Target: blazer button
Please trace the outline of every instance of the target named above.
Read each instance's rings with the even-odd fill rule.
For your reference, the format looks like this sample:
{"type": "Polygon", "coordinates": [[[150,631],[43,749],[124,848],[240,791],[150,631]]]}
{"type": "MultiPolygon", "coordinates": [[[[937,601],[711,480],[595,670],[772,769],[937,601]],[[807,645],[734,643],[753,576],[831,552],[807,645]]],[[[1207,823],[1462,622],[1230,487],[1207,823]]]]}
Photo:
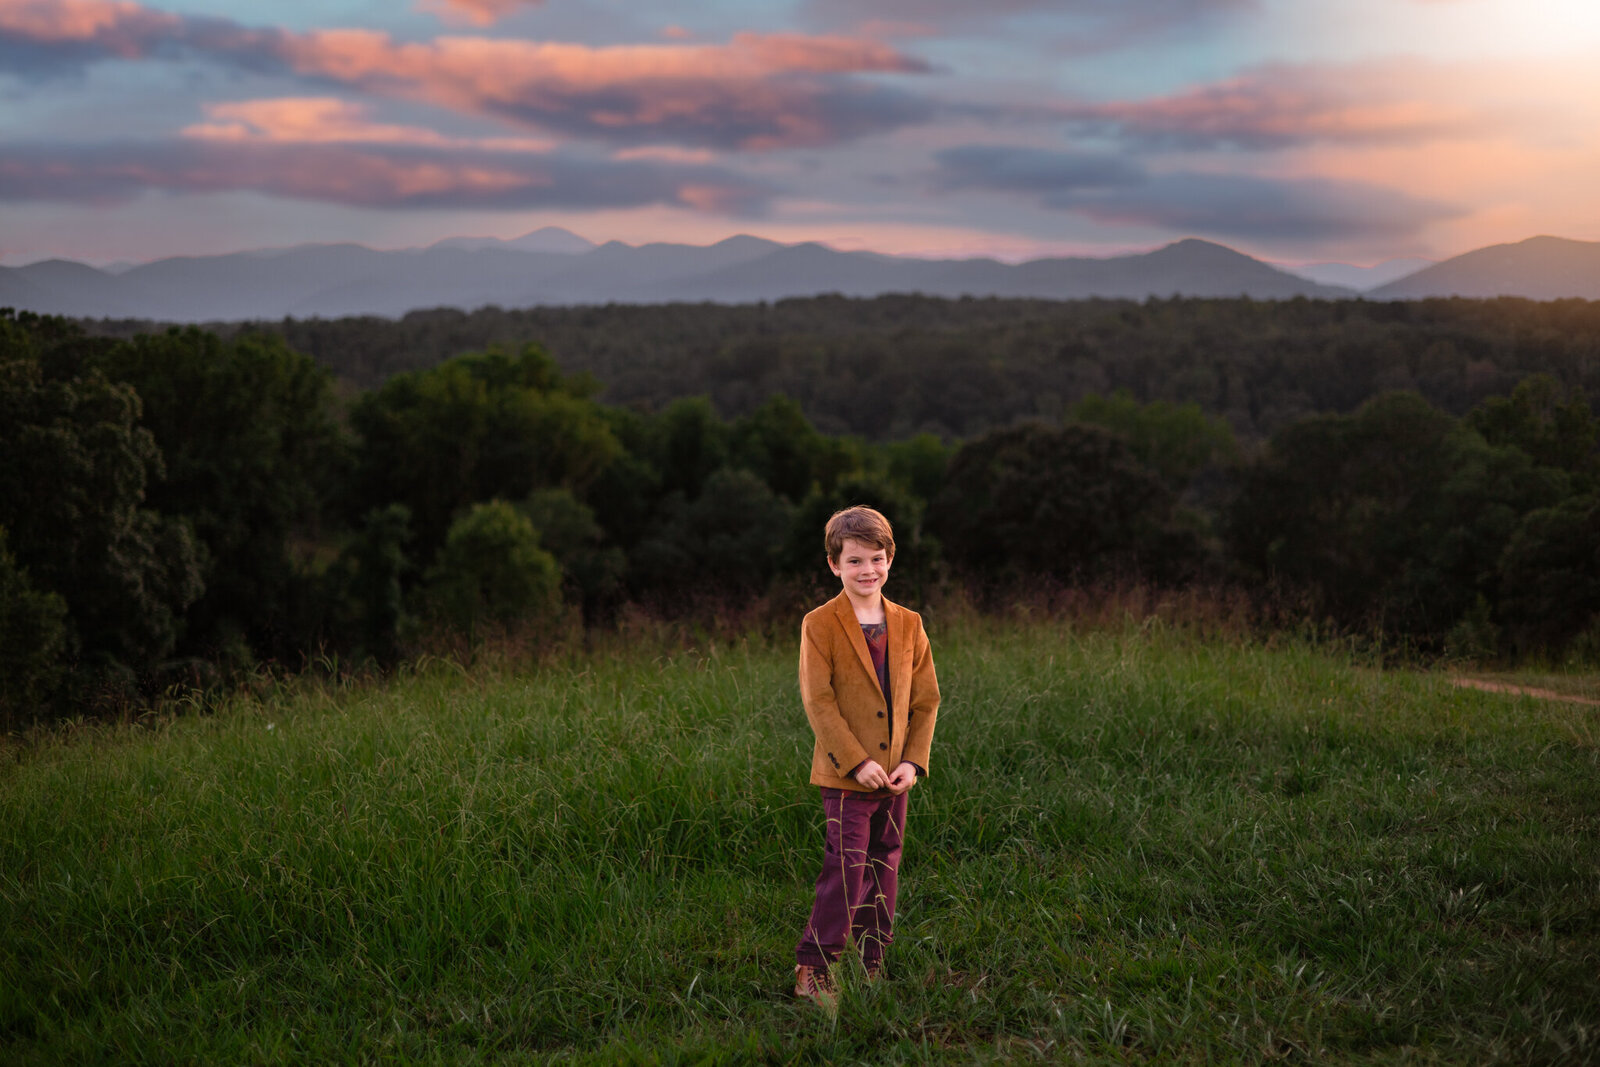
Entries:
{"type": "Polygon", "coordinates": [[[880,750],[887,750],[888,746],[886,743],[880,743],[879,746],[880,750]]]}
{"type": "Polygon", "coordinates": [[[881,719],[885,717],[885,711],[879,711],[876,713],[876,717],[881,719]]]}

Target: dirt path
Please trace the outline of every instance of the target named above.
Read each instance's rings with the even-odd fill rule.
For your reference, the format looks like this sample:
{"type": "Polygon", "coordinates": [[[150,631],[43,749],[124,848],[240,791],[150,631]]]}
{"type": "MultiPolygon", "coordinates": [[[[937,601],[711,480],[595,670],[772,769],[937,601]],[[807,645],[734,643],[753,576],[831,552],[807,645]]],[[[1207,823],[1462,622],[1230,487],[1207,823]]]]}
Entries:
{"type": "Polygon", "coordinates": [[[1520,686],[1506,683],[1462,677],[1455,677],[1450,680],[1454,686],[1475,689],[1490,692],[1527,696],[1543,699],[1560,701],[1588,706],[1600,707],[1600,700],[1540,688],[1520,686]]]}

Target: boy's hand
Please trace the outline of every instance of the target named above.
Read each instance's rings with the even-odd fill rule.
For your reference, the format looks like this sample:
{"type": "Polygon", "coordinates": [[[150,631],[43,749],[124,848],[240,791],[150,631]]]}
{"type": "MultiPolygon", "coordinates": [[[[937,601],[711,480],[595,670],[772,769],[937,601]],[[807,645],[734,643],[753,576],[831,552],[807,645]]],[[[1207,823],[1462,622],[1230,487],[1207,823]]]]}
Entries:
{"type": "Polygon", "coordinates": [[[870,789],[879,789],[891,787],[891,777],[880,764],[870,758],[856,768],[853,774],[857,781],[870,789]]]}
{"type": "Polygon", "coordinates": [[[896,768],[892,775],[887,776],[887,787],[892,793],[899,794],[906,792],[915,782],[917,778],[917,767],[909,761],[903,761],[896,768]]]}

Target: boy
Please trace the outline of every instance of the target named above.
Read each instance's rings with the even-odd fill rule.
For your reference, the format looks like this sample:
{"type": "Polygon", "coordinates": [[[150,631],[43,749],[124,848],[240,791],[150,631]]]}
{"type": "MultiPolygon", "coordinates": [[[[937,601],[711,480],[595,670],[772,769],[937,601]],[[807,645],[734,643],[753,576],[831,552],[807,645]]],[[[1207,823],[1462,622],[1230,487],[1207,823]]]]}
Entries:
{"type": "Polygon", "coordinates": [[[796,995],[824,1004],[834,993],[828,969],[850,943],[858,946],[868,976],[878,975],[892,931],[908,791],[919,776],[925,775],[940,697],[930,647],[918,614],[886,600],[881,593],[896,551],[892,530],[882,513],[859,505],[833,514],[824,531],[829,568],[843,583],[840,595],[804,616],[799,659],[800,696],[816,737],[810,782],[820,787],[826,816],[825,853],[811,913],[796,949],[796,995]]]}

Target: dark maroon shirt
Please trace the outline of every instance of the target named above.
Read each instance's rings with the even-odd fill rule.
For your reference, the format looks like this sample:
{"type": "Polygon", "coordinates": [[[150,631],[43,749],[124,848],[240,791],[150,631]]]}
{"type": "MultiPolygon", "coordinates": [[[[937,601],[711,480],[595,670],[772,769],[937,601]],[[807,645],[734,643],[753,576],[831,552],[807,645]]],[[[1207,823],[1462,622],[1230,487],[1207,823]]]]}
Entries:
{"type": "Polygon", "coordinates": [[[887,655],[887,628],[886,623],[860,624],[886,703],[890,700],[890,682],[887,655]]]}

